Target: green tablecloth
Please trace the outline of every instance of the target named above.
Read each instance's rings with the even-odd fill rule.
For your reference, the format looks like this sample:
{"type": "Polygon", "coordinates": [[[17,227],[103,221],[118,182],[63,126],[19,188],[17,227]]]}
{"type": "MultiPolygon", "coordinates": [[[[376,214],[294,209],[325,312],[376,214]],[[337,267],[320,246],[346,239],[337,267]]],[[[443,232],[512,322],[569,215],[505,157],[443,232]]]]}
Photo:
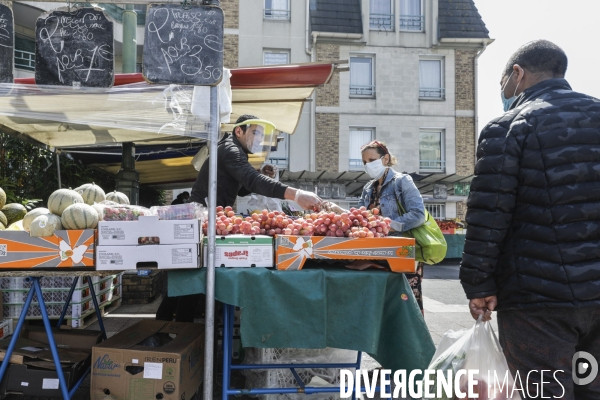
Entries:
{"type": "Polygon", "coordinates": [[[444,237],[447,243],[447,249],[446,258],[462,258],[463,248],[464,250],[465,239],[466,235],[460,234],[444,234],[444,237]]]}
{"type": "MultiPolygon", "coordinates": [[[[426,369],[435,351],[435,346],[404,274],[379,271],[356,271],[332,268],[318,268],[295,271],[280,271],[262,268],[216,268],[215,298],[221,302],[242,307],[241,332],[242,344],[247,347],[272,348],[322,348],[329,347],[355,350],[367,352],[386,369],[426,369]]],[[[169,271],[169,296],[175,296],[205,292],[206,269],[169,271]]]]}

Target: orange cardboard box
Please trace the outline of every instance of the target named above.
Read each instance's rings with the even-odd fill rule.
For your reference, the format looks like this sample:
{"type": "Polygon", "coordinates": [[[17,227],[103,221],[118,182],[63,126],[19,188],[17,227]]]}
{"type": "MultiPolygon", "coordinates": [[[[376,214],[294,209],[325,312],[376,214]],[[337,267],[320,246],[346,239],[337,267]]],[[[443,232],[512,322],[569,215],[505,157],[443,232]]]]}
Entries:
{"type": "Polygon", "coordinates": [[[415,273],[415,239],[399,237],[371,238],[353,238],[318,236],[307,236],[277,235],[275,240],[276,264],[278,270],[301,270],[307,258],[308,259],[345,260],[386,260],[393,272],[408,273],[415,273]]]}
{"type": "Polygon", "coordinates": [[[92,229],[84,230],[58,230],[53,236],[45,237],[31,237],[27,231],[0,231],[0,269],[50,269],[63,268],[87,270],[95,270],[95,250],[96,230],[92,229]]]}

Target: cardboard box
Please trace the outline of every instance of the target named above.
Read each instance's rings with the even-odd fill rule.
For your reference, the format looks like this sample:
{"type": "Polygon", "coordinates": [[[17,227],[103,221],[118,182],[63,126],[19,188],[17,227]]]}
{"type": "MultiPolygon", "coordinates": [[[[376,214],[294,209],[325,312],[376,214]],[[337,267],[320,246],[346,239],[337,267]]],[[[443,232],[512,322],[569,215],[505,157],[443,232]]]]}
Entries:
{"type": "MultiPolygon", "coordinates": [[[[273,238],[269,236],[261,235],[250,236],[248,235],[230,235],[228,236],[216,237],[215,267],[273,267],[274,263],[273,238]]],[[[207,259],[208,251],[207,247],[208,239],[204,237],[203,242],[203,256],[204,266],[207,266],[207,259]]]]}
{"type": "Polygon", "coordinates": [[[13,320],[11,319],[6,319],[1,322],[0,323],[0,339],[4,339],[8,336],[12,335],[13,331],[13,320]]]}
{"type": "Polygon", "coordinates": [[[415,238],[390,237],[378,238],[353,238],[318,236],[299,236],[277,235],[275,241],[276,262],[278,270],[301,270],[307,258],[308,259],[345,260],[386,260],[393,272],[410,273],[415,273],[415,238]]]}
{"type": "Polygon", "coordinates": [[[163,269],[187,269],[200,267],[199,248],[199,244],[193,243],[185,244],[163,245],[123,246],[98,246],[96,254],[96,270],[135,270],[140,262],[147,265],[140,265],[140,269],[150,269],[154,268],[163,269]],[[156,265],[148,265],[148,263],[156,263],[156,265]]]}
{"type": "Polygon", "coordinates": [[[192,323],[183,323],[148,320],[144,320],[120,332],[93,348],[91,379],[91,399],[105,399],[109,392],[111,398],[123,400],[153,399],[158,398],[165,400],[189,400],[197,390],[203,378],[204,340],[204,326],[192,323]],[[158,347],[150,347],[146,344],[152,341],[165,344],[158,347]],[[171,342],[167,341],[174,336],[171,342]]]}
{"type": "MultiPolygon", "coordinates": [[[[92,347],[99,343],[102,337],[102,331],[73,329],[67,326],[62,326],[59,328],[52,328],[54,339],[57,347],[65,349],[73,349],[85,351],[91,353],[92,347]]],[[[48,344],[48,338],[44,326],[29,326],[23,329],[20,336],[27,339],[41,343],[48,344]]]]}
{"type": "Polygon", "coordinates": [[[58,230],[53,236],[40,238],[30,236],[28,232],[22,231],[0,231],[0,268],[15,269],[46,269],[67,268],[85,270],[93,270],[94,264],[95,240],[96,230],[92,229],[85,230],[58,230]]]}
{"type": "Polygon", "coordinates": [[[442,229],[441,232],[444,234],[455,234],[455,228],[450,228],[446,229],[442,229]]]}
{"type": "Polygon", "coordinates": [[[130,246],[140,244],[140,238],[157,238],[154,243],[162,245],[189,243],[199,243],[201,236],[200,225],[198,220],[159,220],[157,216],[140,216],[137,221],[100,221],[98,224],[98,245],[103,246],[107,245],[112,246],[130,246]]]}

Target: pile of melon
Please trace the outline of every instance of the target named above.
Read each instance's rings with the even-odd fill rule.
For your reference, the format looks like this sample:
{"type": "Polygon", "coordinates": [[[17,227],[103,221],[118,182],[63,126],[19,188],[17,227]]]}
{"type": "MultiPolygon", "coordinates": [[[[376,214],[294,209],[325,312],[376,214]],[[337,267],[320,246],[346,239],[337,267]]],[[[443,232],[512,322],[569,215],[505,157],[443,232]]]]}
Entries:
{"type": "Polygon", "coordinates": [[[121,204],[129,204],[129,200],[125,194],[118,192],[113,192],[108,195],[98,186],[90,182],[75,189],[58,189],[51,194],[47,202],[48,208],[36,208],[28,212],[24,212],[22,218],[22,230],[29,231],[31,236],[36,237],[52,236],[56,230],[72,230],[95,229],[100,219],[99,212],[94,206],[107,200],[121,204]]]}
{"type": "Polygon", "coordinates": [[[12,203],[6,204],[6,194],[3,189],[0,188],[0,230],[22,230],[21,221],[27,213],[27,209],[23,205],[16,203],[12,203]]]}

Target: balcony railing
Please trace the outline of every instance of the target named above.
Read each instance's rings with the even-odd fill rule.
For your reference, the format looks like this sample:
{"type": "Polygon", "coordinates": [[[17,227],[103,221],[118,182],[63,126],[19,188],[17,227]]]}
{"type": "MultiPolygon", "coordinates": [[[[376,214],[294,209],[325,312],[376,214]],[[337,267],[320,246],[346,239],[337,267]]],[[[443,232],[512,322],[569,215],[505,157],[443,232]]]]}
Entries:
{"type": "Polygon", "coordinates": [[[394,14],[370,14],[370,30],[381,30],[390,31],[394,29],[394,14]]]}
{"type": "Polygon", "coordinates": [[[424,205],[426,210],[430,213],[433,218],[438,219],[444,219],[446,218],[445,211],[445,204],[444,204],[425,203],[424,205]]]}
{"type": "Polygon", "coordinates": [[[420,15],[400,15],[400,30],[419,31],[423,31],[424,21],[424,17],[420,15]]]}
{"type": "Polygon", "coordinates": [[[268,163],[275,165],[281,169],[283,168],[287,168],[289,163],[288,158],[269,158],[268,163]]]}
{"type": "Polygon", "coordinates": [[[373,85],[351,85],[349,89],[351,97],[352,96],[373,97],[375,94],[375,86],[373,85]]]}
{"type": "Polygon", "coordinates": [[[445,160],[420,160],[419,167],[420,171],[444,171],[445,169],[445,160]]]}
{"type": "Polygon", "coordinates": [[[267,19],[285,20],[289,20],[290,18],[290,10],[282,9],[264,9],[264,18],[267,19]]]}
{"type": "Polygon", "coordinates": [[[25,51],[21,50],[14,50],[14,60],[15,68],[19,68],[27,70],[34,71],[35,69],[35,53],[25,51]]]}
{"type": "Polygon", "coordinates": [[[364,169],[364,165],[362,159],[350,159],[349,162],[349,170],[362,170],[364,169]]]}
{"type": "Polygon", "coordinates": [[[420,88],[419,91],[419,97],[423,99],[441,99],[445,98],[445,88],[420,88]]]}

